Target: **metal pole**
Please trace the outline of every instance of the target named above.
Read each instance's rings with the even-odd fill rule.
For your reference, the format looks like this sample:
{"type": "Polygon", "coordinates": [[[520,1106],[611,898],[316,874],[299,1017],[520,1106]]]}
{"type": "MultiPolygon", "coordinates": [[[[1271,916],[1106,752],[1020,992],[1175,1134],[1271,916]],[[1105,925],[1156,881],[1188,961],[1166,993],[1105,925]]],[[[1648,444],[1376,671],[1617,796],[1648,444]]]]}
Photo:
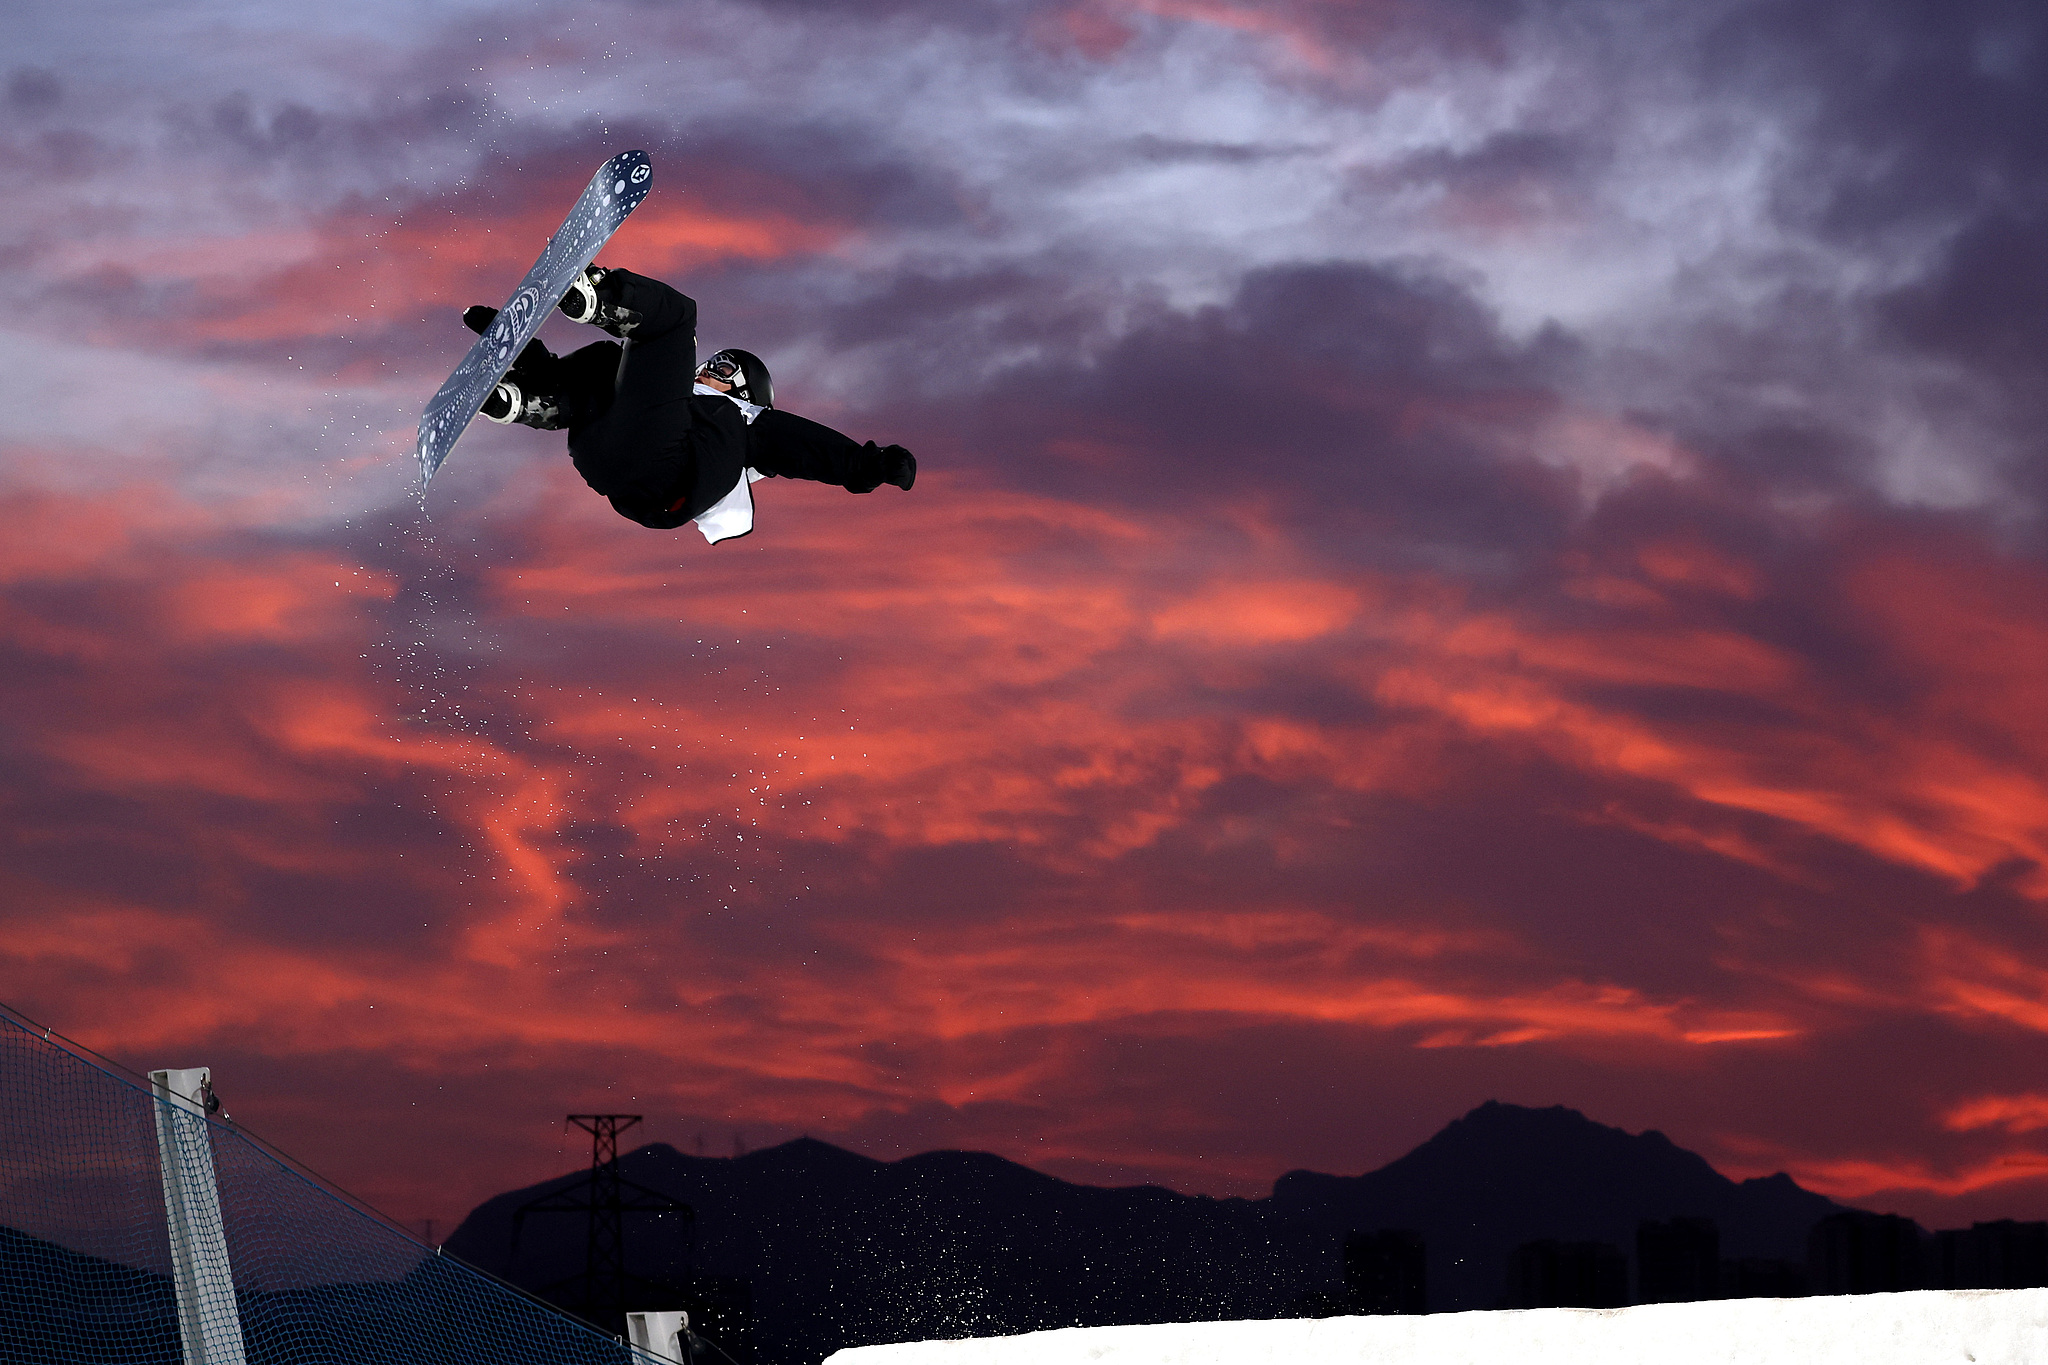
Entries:
{"type": "Polygon", "coordinates": [[[228,1254],[207,1117],[210,1068],[152,1071],[157,1136],[179,1322],[186,1365],[246,1365],[244,1342],[228,1254]]]}
{"type": "Polygon", "coordinates": [[[689,1365],[690,1349],[686,1339],[690,1334],[688,1313],[683,1311],[660,1312],[635,1312],[626,1314],[628,1344],[637,1350],[672,1365],[689,1365]]]}

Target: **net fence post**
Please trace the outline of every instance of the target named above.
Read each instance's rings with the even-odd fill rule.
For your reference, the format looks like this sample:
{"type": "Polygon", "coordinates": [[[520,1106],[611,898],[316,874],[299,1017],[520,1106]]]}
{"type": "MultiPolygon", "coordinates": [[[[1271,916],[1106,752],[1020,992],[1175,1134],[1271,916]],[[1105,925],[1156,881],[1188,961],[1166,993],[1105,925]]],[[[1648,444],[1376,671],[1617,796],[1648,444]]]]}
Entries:
{"type": "MultiPolygon", "coordinates": [[[[661,1312],[631,1312],[626,1314],[628,1344],[637,1351],[672,1365],[689,1365],[690,1351],[685,1339],[689,1335],[688,1314],[681,1311],[661,1312]]],[[[636,1359],[632,1365],[643,1365],[636,1359]]]]}
{"type": "Polygon", "coordinates": [[[246,1365],[242,1327],[229,1260],[207,1116],[210,1068],[158,1070],[149,1074],[155,1094],[155,1120],[176,1298],[185,1365],[246,1365]]]}

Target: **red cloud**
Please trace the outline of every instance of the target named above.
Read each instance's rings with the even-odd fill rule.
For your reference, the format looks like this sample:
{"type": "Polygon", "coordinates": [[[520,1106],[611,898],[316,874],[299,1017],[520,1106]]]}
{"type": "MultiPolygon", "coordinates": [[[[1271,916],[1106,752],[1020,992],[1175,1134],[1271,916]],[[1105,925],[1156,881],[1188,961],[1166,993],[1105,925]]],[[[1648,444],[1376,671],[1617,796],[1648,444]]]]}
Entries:
{"type": "Polygon", "coordinates": [[[2014,1134],[2038,1131],[2048,1127],[2048,1095],[2029,1093],[1982,1096],[1951,1107],[1942,1117],[1943,1126],[1953,1131],[1965,1132],[1995,1126],[2014,1134]]]}
{"type": "MultiPolygon", "coordinates": [[[[1732,609],[1786,590],[1730,556],[1660,542],[1571,567],[1642,591],[1487,602],[1425,573],[1322,569],[1263,539],[1196,578],[1157,571],[1219,543],[1205,529],[980,487],[940,471],[910,499],[764,484],[760,535],[718,550],[626,528],[562,473],[503,496],[476,525],[501,527],[469,601],[491,646],[422,683],[370,663],[388,643],[423,651],[400,608],[408,572],[281,535],[265,540],[159,488],[19,496],[32,531],[9,544],[0,643],[45,669],[91,665],[70,684],[14,682],[12,740],[40,791],[123,811],[82,825],[40,805],[18,813],[8,849],[26,893],[0,951],[0,983],[117,1052],[229,1045],[275,1059],[373,1057],[411,1075],[452,1078],[489,1059],[550,1072],[598,1048],[662,1106],[719,1105],[756,1123],[844,1131],[928,1104],[959,1112],[1084,1086],[1088,1038],[1167,1035],[1186,1044],[1244,1029],[1329,1030],[1415,1055],[1596,1055],[1675,1075],[1725,1053],[1797,1055],[1848,1011],[2040,1025],[2043,967],[1988,940],[1927,937],[1917,987],[1733,954],[1671,973],[1551,954],[1539,905],[1472,903],[1437,889],[1458,869],[1359,874],[1348,850],[1394,812],[1427,825],[1500,818],[1494,788],[1540,762],[1585,784],[1550,796],[1562,829],[1605,830],[1664,857],[1718,861],[1798,895],[1826,898],[1825,847],[1967,884],[2003,858],[2028,857],[2030,772],[1974,737],[1980,724],[2035,742],[1991,683],[1992,637],[2037,628],[1997,567],[1853,558],[1842,581],[1918,683],[1912,708],[1879,712],[1819,660],[1751,632],[1732,609]],[[69,884],[37,850],[95,846],[138,874],[90,890],[69,884]],[[1645,704],[1673,694],[1740,702],[1732,716],[1645,704]],[[975,869],[955,886],[902,871],[932,857],[975,869]],[[1920,643],[1938,607],[1942,649],[1920,643]]],[[[1798,1168],[1833,1187],[1965,1192],[2014,1178],[2005,1167],[1848,1155],[1798,1168]]],[[[1092,1135],[1055,1123],[1066,1159],[1126,1163],[1153,1142],[1159,1170],[1188,1167],[1136,1107],[1092,1135]]],[[[471,1177],[476,1195],[533,1174],[523,1147],[471,1177]]]]}
{"type": "MultiPolygon", "coordinates": [[[[534,261],[583,183],[558,177],[515,206],[502,206],[476,191],[456,194],[451,202],[415,204],[403,218],[348,205],[306,225],[179,240],[102,236],[55,251],[50,269],[60,276],[87,278],[109,271],[157,291],[182,290],[176,342],[278,343],[343,334],[374,335],[415,315],[422,305],[500,302],[534,261]]],[[[657,194],[637,211],[606,260],[670,278],[727,261],[765,261],[832,250],[852,234],[852,225],[828,213],[806,218],[804,207],[717,207],[699,194],[657,194]]],[[[106,329],[132,343],[137,320],[125,317],[106,329]]],[[[363,383],[384,377],[370,369],[356,377],[363,383]]]]}

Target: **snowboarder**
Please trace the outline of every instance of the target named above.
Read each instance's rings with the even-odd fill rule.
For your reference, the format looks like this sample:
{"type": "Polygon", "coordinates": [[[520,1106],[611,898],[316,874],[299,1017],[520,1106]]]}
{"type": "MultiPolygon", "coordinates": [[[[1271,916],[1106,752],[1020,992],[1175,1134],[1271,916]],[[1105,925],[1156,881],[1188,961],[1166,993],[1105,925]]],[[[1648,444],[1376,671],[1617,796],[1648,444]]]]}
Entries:
{"type": "MultiPolygon", "coordinates": [[[[909,491],[916,475],[916,459],[900,445],[861,444],[824,425],[774,408],[770,373],[757,356],[741,349],[720,350],[701,366],[696,363],[696,303],[665,283],[621,269],[591,265],[581,273],[557,307],[572,319],[599,327],[615,338],[557,357],[537,340],[531,340],[478,411],[491,422],[567,431],[568,452],[582,478],[623,516],[650,528],[671,529],[693,520],[711,543],[752,530],[751,482],[769,476],[811,479],[866,494],[886,482],[909,491]]],[[[479,304],[464,311],[464,323],[482,335],[497,311],[479,304]]]]}

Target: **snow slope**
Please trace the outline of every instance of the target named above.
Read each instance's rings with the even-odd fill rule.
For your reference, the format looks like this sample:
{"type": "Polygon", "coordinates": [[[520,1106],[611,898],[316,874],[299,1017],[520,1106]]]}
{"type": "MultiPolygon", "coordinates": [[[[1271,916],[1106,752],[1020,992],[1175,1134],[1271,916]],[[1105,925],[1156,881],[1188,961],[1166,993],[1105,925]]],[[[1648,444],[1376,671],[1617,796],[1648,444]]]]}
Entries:
{"type": "Polygon", "coordinates": [[[1757,1299],[1640,1306],[1614,1310],[1555,1309],[1471,1312],[1409,1317],[1361,1317],[1063,1329],[1005,1337],[907,1343],[841,1350],[825,1365],[1319,1365],[1360,1362],[1413,1365],[1728,1365],[2027,1365],[2048,1360],[2048,1289],[2027,1290],[1936,1291],[1797,1299],[1757,1299]]]}

